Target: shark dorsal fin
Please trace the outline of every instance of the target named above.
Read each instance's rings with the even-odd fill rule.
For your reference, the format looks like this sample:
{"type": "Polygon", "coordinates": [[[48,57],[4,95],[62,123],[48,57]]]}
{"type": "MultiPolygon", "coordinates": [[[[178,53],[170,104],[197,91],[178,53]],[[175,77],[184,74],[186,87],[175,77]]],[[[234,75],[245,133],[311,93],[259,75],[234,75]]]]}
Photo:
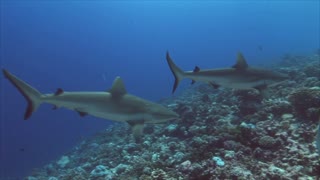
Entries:
{"type": "Polygon", "coordinates": [[[238,70],[244,70],[248,68],[248,65],[244,57],[241,52],[238,52],[237,56],[237,60],[235,65],[232,66],[232,68],[234,68],[238,70]]]}
{"type": "Polygon", "coordinates": [[[200,71],[200,68],[197,66],[196,65],[193,71],[193,73],[196,73],[200,71]]]}
{"type": "Polygon", "coordinates": [[[124,84],[121,78],[119,76],[117,77],[116,77],[111,88],[108,92],[110,92],[112,95],[113,96],[117,97],[122,96],[128,92],[126,90],[124,84]]]}

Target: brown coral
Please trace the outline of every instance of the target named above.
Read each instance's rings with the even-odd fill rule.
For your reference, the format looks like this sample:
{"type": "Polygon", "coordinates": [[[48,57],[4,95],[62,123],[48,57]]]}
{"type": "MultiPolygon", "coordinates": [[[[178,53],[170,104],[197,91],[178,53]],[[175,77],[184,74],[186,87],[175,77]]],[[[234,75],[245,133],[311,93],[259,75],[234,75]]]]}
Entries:
{"type": "Polygon", "coordinates": [[[289,95],[289,100],[292,105],[293,105],[295,111],[299,116],[306,117],[311,120],[316,122],[318,117],[317,117],[320,112],[320,88],[303,88],[295,91],[289,95]]]}

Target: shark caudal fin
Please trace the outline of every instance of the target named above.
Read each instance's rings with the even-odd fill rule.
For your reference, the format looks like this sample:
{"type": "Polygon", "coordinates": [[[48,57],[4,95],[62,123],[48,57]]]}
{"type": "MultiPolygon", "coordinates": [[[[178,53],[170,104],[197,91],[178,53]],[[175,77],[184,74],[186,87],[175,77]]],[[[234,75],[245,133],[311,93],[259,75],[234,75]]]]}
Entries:
{"type": "Polygon", "coordinates": [[[3,73],[6,78],[18,89],[20,93],[24,96],[28,103],[25,114],[24,115],[24,119],[27,120],[30,116],[31,118],[32,113],[37,110],[42,101],[41,100],[41,93],[29,85],[25,82],[21,80],[9,72],[7,70],[3,69],[3,73]]]}
{"type": "Polygon", "coordinates": [[[173,87],[172,94],[173,94],[178,86],[179,82],[184,78],[185,74],[185,72],[183,71],[174,63],[169,54],[169,52],[167,52],[166,55],[166,59],[171,71],[172,71],[173,74],[175,78],[174,86],[173,87]]]}

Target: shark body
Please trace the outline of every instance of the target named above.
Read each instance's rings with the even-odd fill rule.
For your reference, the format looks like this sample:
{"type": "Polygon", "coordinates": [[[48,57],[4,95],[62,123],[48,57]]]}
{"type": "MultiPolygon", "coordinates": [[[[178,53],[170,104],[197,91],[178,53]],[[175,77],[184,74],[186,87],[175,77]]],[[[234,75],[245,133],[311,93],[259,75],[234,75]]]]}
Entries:
{"type": "Polygon", "coordinates": [[[238,53],[237,60],[236,64],[229,68],[213,69],[201,70],[197,65],[193,71],[184,71],[179,68],[173,61],[167,51],[166,58],[167,62],[175,78],[175,80],[173,88],[172,93],[174,93],[179,83],[183,79],[188,78],[192,80],[192,83],[199,81],[207,83],[211,85],[215,88],[222,86],[223,87],[239,89],[250,89],[254,88],[260,90],[267,87],[267,86],[276,82],[282,81],[288,78],[288,76],[284,74],[260,68],[249,67],[246,61],[241,53],[238,53]]]}
{"type": "Polygon", "coordinates": [[[135,139],[139,140],[142,134],[144,124],[149,123],[162,123],[170,120],[177,119],[179,115],[161,105],[141,98],[127,93],[123,82],[120,77],[116,77],[110,90],[98,92],[65,92],[59,88],[56,93],[48,94],[41,94],[40,92],[6,70],[2,70],[5,76],[20,92],[24,96],[28,103],[24,118],[26,120],[31,117],[32,113],[37,110],[40,104],[47,103],[54,105],[54,109],[62,107],[72,110],[77,111],[81,116],[90,115],[101,118],[121,122],[127,122],[132,128],[135,139]]]}

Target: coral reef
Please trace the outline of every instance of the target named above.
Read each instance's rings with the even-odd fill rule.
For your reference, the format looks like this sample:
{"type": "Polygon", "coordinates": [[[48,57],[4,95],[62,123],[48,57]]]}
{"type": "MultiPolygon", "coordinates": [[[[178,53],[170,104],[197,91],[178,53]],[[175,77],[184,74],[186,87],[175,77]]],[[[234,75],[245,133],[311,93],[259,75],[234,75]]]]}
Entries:
{"type": "Polygon", "coordinates": [[[229,179],[319,179],[320,171],[320,158],[316,148],[315,137],[317,132],[318,122],[314,117],[319,116],[320,91],[316,86],[320,85],[319,77],[315,76],[319,69],[309,67],[319,61],[319,54],[306,56],[285,56],[278,69],[291,75],[290,79],[269,88],[270,96],[264,97],[256,90],[246,90],[216,89],[204,84],[194,85],[177,96],[162,100],[161,103],[180,114],[182,119],[168,122],[162,125],[148,125],[145,129],[141,143],[135,143],[128,125],[115,123],[104,131],[83,141],[71,151],[55,161],[40,169],[36,169],[25,179],[114,179],[165,180],[200,179],[204,180],[229,179]]]}
{"type": "Polygon", "coordinates": [[[292,92],[289,96],[289,100],[293,106],[295,111],[297,115],[305,117],[305,119],[309,119],[312,121],[317,121],[320,113],[320,87],[315,87],[311,88],[306,88],[298,89],[292,92]]]}

